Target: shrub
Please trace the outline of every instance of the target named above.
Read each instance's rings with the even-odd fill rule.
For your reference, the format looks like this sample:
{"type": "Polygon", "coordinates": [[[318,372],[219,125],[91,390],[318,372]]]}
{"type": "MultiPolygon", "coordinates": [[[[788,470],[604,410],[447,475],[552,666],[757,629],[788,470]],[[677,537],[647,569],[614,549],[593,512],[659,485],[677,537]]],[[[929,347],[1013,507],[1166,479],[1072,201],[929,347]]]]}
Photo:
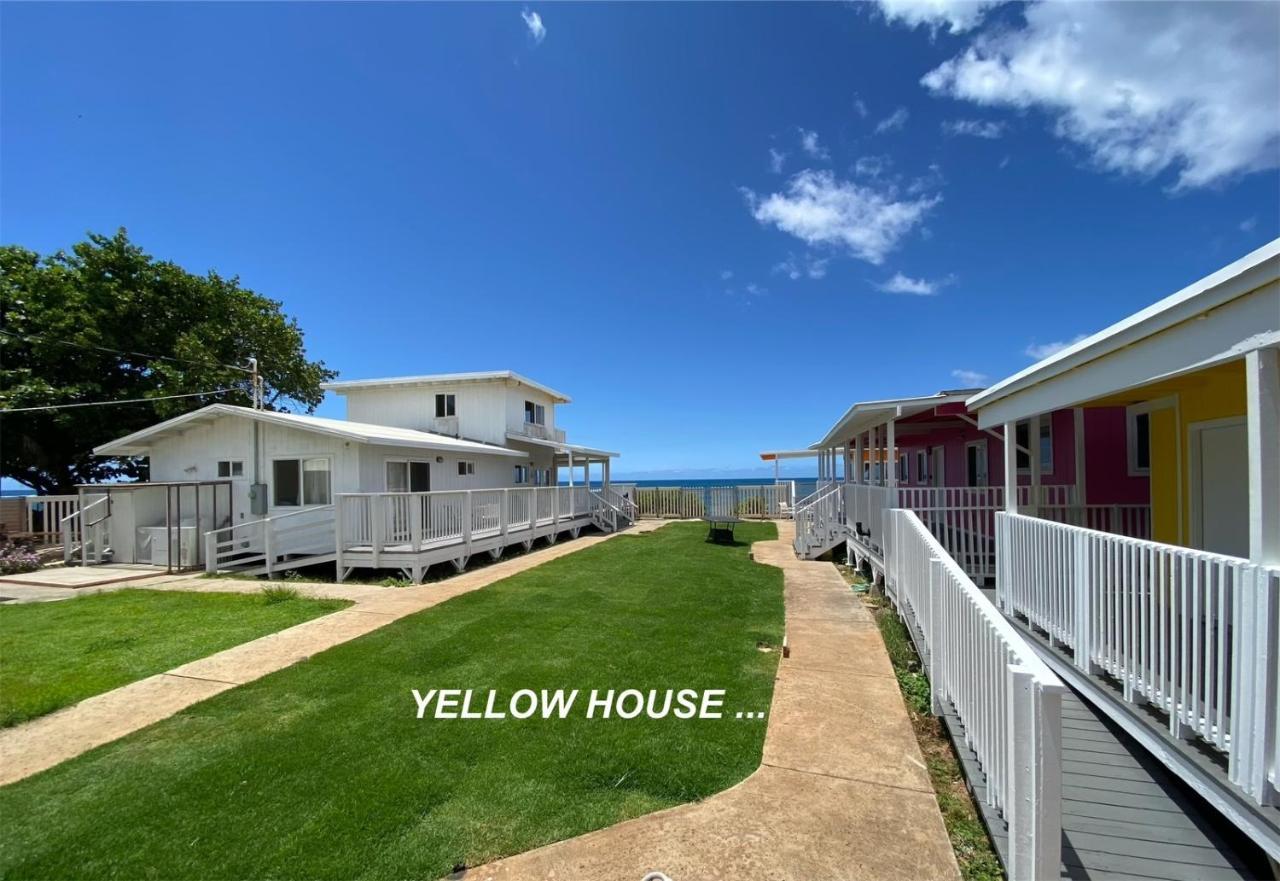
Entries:
{"type": "Polygon", "coordinates": [[[756,517],[763,518],[768,515],[768,506],[765,499],[761,496],[750,496],[739,501],[737,508],[737,516],[742,517],[756,517]]]}
{"type": "Polygon", "coordinates": [[[0,575],[9,575],[35,571],[41,568],[41,563],[38,555],[28,547],[20,546],[9,542],[0,547],[0,575]]]}
{"type": "Polygon", "coordinates": [[[262,590],[262,596],[265,603],[269,605],[293,600],[298,598],[299,594],[295,588],[278,585],[269,585],[262,590]]]}

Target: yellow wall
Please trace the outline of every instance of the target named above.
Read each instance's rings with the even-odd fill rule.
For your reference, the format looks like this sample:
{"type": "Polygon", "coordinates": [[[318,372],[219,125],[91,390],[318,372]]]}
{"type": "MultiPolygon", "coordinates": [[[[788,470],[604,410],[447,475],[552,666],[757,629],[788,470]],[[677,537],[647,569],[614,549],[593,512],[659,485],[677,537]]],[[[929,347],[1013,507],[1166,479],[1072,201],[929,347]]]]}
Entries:
{"type": "Polygon", "coordinates": [[[1202,421],[1246,416],[1246,392],[1243,359],[1127,392],[1101,401],[1091,401],[1090,405],[1122,405],[1171,398],[1177,402],[1177,409],[1161,409],[1153,412],[1151,418],[1151,457],[1150,490],[1152,514],[1152,538],[1159,542],[1188,545],[1191,539],[1191,516],[1190,425],[1202,421]],[[1179,506],[1182,512],[1182,530],[1177,527],[1179,506]]]}

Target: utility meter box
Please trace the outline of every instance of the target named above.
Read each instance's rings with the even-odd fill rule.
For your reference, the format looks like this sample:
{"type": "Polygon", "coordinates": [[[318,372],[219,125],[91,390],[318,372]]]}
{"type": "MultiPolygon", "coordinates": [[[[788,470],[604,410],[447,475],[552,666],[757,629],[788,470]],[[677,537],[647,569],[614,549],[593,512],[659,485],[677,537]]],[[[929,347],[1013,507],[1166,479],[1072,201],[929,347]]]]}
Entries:
{"type": "Polygon", "coordinates": [[[267,513],[267,485],[260,483],[254,483],[249,486],[250,512],[255,515],[265,516],[267,513]]]}

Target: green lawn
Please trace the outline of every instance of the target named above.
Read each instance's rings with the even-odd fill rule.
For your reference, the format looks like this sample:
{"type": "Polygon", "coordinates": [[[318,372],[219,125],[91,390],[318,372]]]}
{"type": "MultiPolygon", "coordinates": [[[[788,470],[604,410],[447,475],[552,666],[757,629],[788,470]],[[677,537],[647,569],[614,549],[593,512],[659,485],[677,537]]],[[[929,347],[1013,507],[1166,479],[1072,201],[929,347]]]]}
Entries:
{"type": "Polygon", "coordinates": [[[772,523],[741,523],[736,547],[706,544],[703,524],[675,523],[648,535],[622,536],[437,606],[201,704],[155,726],[0,791],[0,875],[9,878],[430,878],[714,793],[748,776],[759,764],[766,723],[733,719],[734,711],[768,708],[778,656],[758,646],[780,646],[783,628],[782,573],[750,562],[746,542],[776,538],[772,523]],[[581,712],[562,720],[417,720],[411,688],[536,689],[725,688],[727,717],[719,720],[587,720],[581,712]]]}
{"type": "Polygon", "coordinates": [[[0,606],[0,727],[8,727],[137,680],[349,605],[344,601],[290,599],[275,602],[253,595],[134,590],[87,595],[64,601],[0,606]]]}

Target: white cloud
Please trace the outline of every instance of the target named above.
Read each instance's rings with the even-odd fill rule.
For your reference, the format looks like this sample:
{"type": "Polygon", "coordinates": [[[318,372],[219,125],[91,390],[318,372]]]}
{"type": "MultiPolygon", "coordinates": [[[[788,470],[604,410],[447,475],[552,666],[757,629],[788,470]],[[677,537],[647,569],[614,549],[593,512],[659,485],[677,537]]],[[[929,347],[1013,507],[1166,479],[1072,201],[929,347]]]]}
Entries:
{"type": "Polygon", "coordinates": [[[912,27],[927,25],[935,32],[944,25],[953,35],[964,32],[977,26],[990,8],[1000,4],[1004,0],[877,0],[883,16],[890,22],[900,22],[912,27]]]}
{"type": "Polygon", "coordinates": [[[1025,26],[980,34],[965,52],[924,75],[922,83],[935,93],[984,105],[1043,110],[1054,117],[1056,135],[1082,146],[1101,169],[1148,178],[1169,170],[1177,173],[1176,189],[1203,187],[1234,175],[1280,166],[1280,42],[1276,38],[1280,6],[1273,3],[1197,3],[1041,2],[1025,7],[1025,26]]]}
{"type": "Polygon", "coordinates": [[[875,128],[875,133],[878,134],[902,129],[909,117],[909,112],[905,107],[899,106],[892,114],[879,122],[875,128]]]}
{"type": "Polygon", "coordinates": [[[855,95],[853,102],[853,107],[855,111],[860,117],[865,119],[868,115],[869,111],[866,104],[859,96],[855,95]]]}
{"type": "Polygon", "coordinates": [[[787,155],[786,153],[770,147],[769,153],[770,155],[770,170],[774,173],[782,173],[787,155]]]}
{"type": "Polygon", "coordinates": [[[821,159],[828,159],[830,155],[828,150],[821,144],[817,133],[800,127],[799,131],[801,146],[804,152],[812,158],[821,159]]]}
{"type": "Polygon", "coordinates": [[[1239,224],[1239,229],[1243,232],[1248,233],[1254,231],[1257,225],[1257,216],[1251,216],[1239,224]]]}
{"type": "Polygon", "coordinates": [[[732,279],[734,275],[733,271],[727,269],[720,272],[720,279],[723,281],[727,281],[732,279]]]}
{"type": "Polygon", "coordinates": [[[855,161],[854,172],[858,175],[874,178],[878,178],[887,171],[892,164],[892,159],[887,155],[870,155],[860,157],[855,161]]]}
{"type": "Polygon", "coordinates": [[[1026,347],[1024,352],[1027,356],[1036,360],[1041,360],[1051,356],[1086,338],[1087,334],[1080,334],[1067,341],[1055,341],[1047,343],[1039,344],[1033,342],[1026,347]]]}
{"type": "Polygon", "coordinates": [[[964,135],[987,139],[997,139],[1003,136],[1006,128],[1005,123],[1001,122],[986,120],[958,119],[958,120],[942,122],[942,129],[944,133],[953,136],[964,135]]]}
{"type": "Polygon", "coordinates": [[[804,277],[812,279],[820,279],[826,276],[829,258],[818,258],[810,254],[800,258],[789,254],[787,259],[777,264],[773,268],[774,273],[784,274],[792,280],[798,280],[804,277]]]}
{"type": "Polygon", "coordinates": [[[772,225],[812,246],[830,246],[845,250],[854,256],[878,265],[942,198],[936,195],[900,199],[894,190],[876,188],[838,179],[829,171],[803,170],[789,180],[785,191],[761,196],[747,189],[742,190],[753,216],[759,223],[772,225]]]}
{"type": "Polygon", "coordinates": [[[753,283],[748,283],[745,287],[745,292],[751,296],[760,296],[768,293],[768,289],[753,283]]]}
{"type": "Polygon", "coordinates": [[[962,383],[967,387],[984,387],[989,380],[989,376],[983,373],[971,370],[963,369],[956,369],[951,371],[951,375],[962,383]]]}
{"type": "Polygon", "coordinates": [[[921,278],[911,278],[898,271],[887,281],[876,285],[880,290],[890,293],[923,296],[935,295],[941,287],[945,286],[951,280],[932,281],[921,278]]]}
{"type": "Polygon", "coordinates": [[[546,29],[539,13],[530,10],[526,7],[520,14],[531,36],[536,44],[540,44],[546,37],[546,29]]]}

